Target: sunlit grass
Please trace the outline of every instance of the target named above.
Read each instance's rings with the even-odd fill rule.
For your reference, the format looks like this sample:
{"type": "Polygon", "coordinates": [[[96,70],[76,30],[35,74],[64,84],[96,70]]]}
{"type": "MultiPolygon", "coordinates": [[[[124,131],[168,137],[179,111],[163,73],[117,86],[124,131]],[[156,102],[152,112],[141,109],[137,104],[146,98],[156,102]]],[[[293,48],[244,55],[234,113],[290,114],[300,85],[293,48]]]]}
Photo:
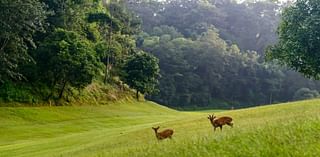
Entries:
{"type": "Polygon", "coordinates": [[[130,156],[188,156],[193,157],[216,156],[317,156],[320,152],[320,100],[312,100],[285,104],[238,110],[217,112],[218,111],[184,112],[179,112],[149,102],[145,103],[127,102],[103,106],[59,107],[17,108],[0,108],[0,156],[59,156],[70,157],[113,156],[117,157],[130,156]],[[218,130],[214,132],[207,118],[208,114],[214,112],[218,115],[227,115],[234,118],[234,129],[224,125],[223,131],[218,130]],[[171,127],[175,132],[172,140],[157,141],[151,127],[160,125],[160,130],[171,127]]]}

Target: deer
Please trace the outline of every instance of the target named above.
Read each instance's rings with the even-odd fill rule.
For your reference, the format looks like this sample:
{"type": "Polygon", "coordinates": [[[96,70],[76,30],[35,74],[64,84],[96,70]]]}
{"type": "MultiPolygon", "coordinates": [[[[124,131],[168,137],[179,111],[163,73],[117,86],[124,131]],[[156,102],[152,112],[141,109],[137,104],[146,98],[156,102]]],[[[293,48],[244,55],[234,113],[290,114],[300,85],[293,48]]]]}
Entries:
{"type": "Polygon", "coordinates": [[[215,116],[212,114],[213,115],[209,115],[208,118],[210,121],[213,127],[214,127],[214,131],[216,131],[216,128],[219,127],[220,127],[221,132],[222,130],[222,126],[224,125],[228,125],[232,128],[233,127],[232,118],[227,116],[222,117],[215,119],[217,117],[215,116]]]}
{"type": "Polygon", "coordinates": [[[161,132],[158,132],[159,127],[160,128],[159,126],[155,128],[153,126],[152,128],[155,132],[156,137],[158,140],[162,140],[168,138],[170,138],[171,139],[174,132],[172,129],[166,129],[161,132]]]}

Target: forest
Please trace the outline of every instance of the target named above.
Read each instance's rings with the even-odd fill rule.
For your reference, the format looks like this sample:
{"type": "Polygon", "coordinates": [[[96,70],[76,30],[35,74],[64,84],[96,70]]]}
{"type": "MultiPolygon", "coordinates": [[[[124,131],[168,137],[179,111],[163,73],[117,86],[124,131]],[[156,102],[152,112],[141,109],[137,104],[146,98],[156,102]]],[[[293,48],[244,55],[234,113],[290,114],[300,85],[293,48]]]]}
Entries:
{"type": "Polygon", "coordinates": [[[138,47],[156,56],[160,62],[161,75],[159,88],[161,92],[147,96],[153,101],[170,106],[180,107],[227,108],[237,108],[297,100],[317,97],[320,85],[318,81],[306,78],[299,73],[295,72],[290,68],[279,64],[275,61],[265,61],[265,51],[267,47],[277,42],[277,28],[279,24],[281,10],[290,3],[278,3],[274,1],[259,1],[239,3],[233,0],[192,0],[188,1],[180,0],[160,2],[152,1],[130,1],[129,6],[142,20],[143,32],[137,36],[138,47]]]}
{"type": "MultiPolygon", "coordinates": [[[[287,4],[280,4],[273,1],[250,1],[239,3],[233,0],[169,0],[165,1],[147,0],[110,1],[88,0],[27,0],[23,2],[16,0],[2,0],[0,6],[0,101],[36,104],[54,101],[58,104],[80,100],[87,97],[86,92],[91,91],[93,85],[98,86],[104,91],[115,91],[121,93],[135,89],[135,97],[139,99],[139,95],[143,94],[146,98],[167,106],[178,108],[238,108],[319,97],[320,83],[313,79],[309,79],[289,68],[282,66],[275,61],[265,61],[265,51],[268,46],[274,44],[278,41],[276,33],[280,18],[281,9],[287,4]]],[[[96,93],[88,96],[98,97],[96,93]]]]}
{"type": "Polygon", "coordinates": [[[100,96],[97,94],[107,93],[112,90],[121,95],[125,86],[122,80],[132,88],[136,89],[136,95],[148,93],[154,90],[159,73],[158,59],[136,47],[134,35],[140,32],[140,26],[141,20],[124,7],[124,2],[101,3],[97,0],[29,0],[25,1],[13,0],[5,0],[0,2],[1,33],[0,40],[1,47],[0,60],[0,100],[4,102],[17,102],[33,104],[52,102],[58,105],[74,102],[76,100],[86,100],[90,101],[90,97],[102,103],[97,97],[103,100],[110,100],[105,98],[109,94],[100,96]]]}

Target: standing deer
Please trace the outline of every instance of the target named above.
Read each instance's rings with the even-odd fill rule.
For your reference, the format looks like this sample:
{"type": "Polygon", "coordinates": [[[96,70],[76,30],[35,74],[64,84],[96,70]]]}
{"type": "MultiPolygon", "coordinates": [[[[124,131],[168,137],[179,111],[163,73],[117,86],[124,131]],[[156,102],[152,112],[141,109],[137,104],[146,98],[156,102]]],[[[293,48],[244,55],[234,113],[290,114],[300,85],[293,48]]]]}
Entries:
{"type": "Polygon", "coordinates": [[[208,118],[209,119],[211,123],[214,128],[214,132],[215,131],[217,127],[221,127],[220,128],[222,132],[222,126],[227,124],[228,125],[232,127],[233,127],[232,119],[233,118],[229,117],[226,116],[215,119],[217,117],[215,116],[212,114],[213,115],[209,115],[208,118]]]}
{"type": "Polygon", "coordinates": [[[155,132],[156,138],[159,140],[161,140],[169,137],[171,140],[174,131],[172,129],[168,129],[161,131],[163,132],[158,132],[159,127],[160,128],[159,126],[155,128],[153,126],[152,128],[155,132]]]}

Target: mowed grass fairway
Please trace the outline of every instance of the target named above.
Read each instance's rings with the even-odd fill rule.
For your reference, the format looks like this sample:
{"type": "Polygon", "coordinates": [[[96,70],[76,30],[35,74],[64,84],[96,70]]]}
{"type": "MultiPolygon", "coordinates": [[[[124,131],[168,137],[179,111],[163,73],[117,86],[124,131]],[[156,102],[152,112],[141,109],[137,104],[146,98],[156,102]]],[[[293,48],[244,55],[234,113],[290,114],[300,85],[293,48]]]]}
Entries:
{"type": "Polygon", "coordinates": [[[234,118],[234,129],[224,125],[223,131],[218,130],[214,132],[205,112],[180,112],[149,102],[121,102],[110,105],[100,106],[54,107],[38,107],[0,108],[0,157],[44,157],[48,156],[69,157],[135,157],[151,156],[176,157],[239,156],[245,157],[250,156],[320,156],[320,100],[312,100],[284,104],[267,106],[238,110],[217,112],[218,117],[225,114],[234,118]],[[160,125],[160,131],[167,127],[175,130],[172,140],[157,141],[151,127],[160,125]]]}

